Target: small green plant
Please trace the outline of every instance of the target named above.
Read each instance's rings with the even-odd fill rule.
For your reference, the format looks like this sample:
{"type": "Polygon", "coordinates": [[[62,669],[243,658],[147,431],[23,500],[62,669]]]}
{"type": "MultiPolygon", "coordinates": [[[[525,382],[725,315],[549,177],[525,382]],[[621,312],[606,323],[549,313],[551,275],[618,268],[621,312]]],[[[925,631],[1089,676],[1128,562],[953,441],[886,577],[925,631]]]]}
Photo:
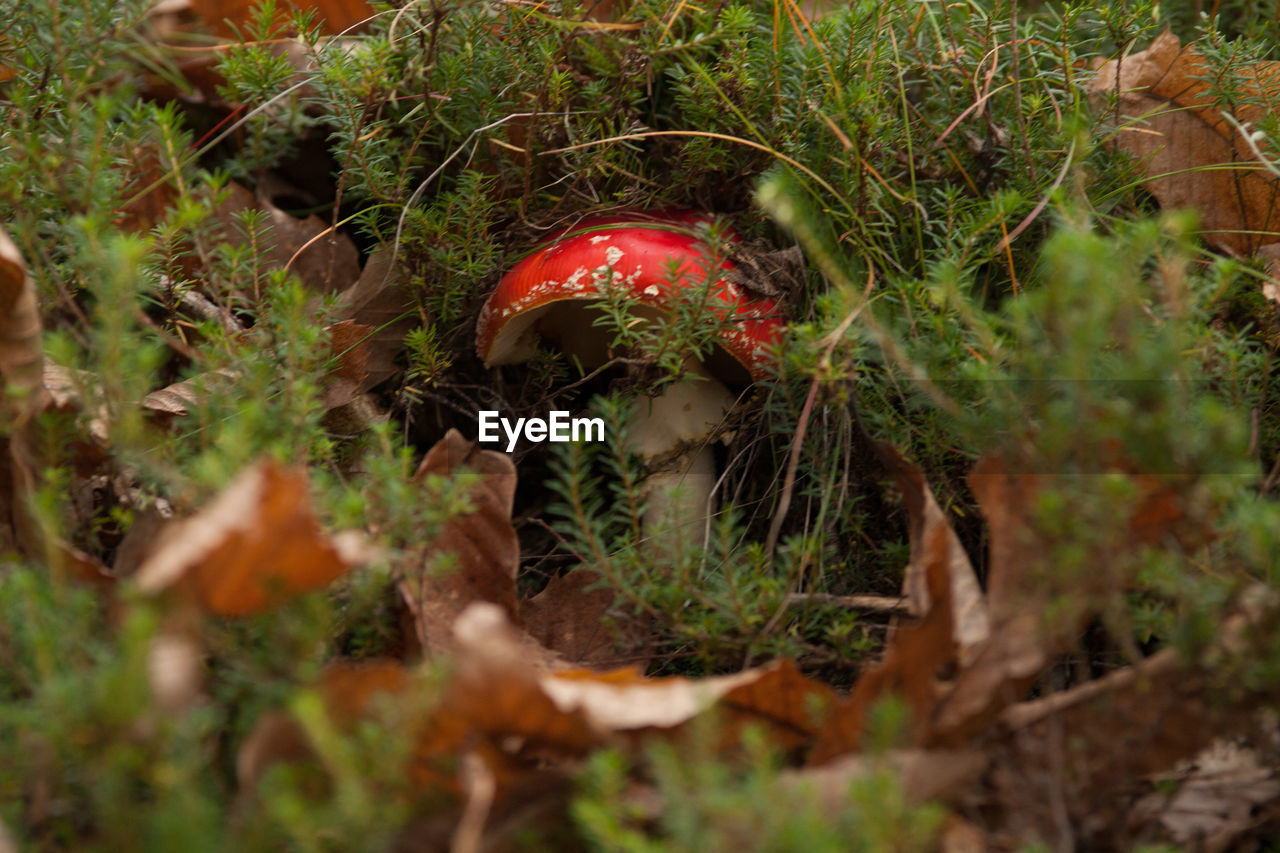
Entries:
{"type": "Polygon", "coordinates": [[[653,789],[648,796],[638,796],[627,757],[613,751],[596,754],[580,779],[581,795],[574,805],[573,816],[594,849],[605,851],[690,851],[741,848],[779,853],[786,851],[921,851],[933,849],[943,814],[936,806],[907,806],[897,780],[887,768],[850,783],[842,804],[833,797],[816,793],[806,782],[787,778],[781,761],[758,731],[748,731],[741,754],[728,761],[697,745],[717,742],[714,726],[707,726],[682,749],[669,744],[650,749],[641,766],[653,789]]]}

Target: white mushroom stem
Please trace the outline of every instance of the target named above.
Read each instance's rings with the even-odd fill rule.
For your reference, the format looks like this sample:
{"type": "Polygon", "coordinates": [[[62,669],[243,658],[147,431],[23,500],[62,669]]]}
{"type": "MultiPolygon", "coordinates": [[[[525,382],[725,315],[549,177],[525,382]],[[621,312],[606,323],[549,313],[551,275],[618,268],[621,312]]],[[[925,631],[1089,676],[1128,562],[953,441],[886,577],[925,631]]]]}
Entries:
{"type": "Polygon", "coordinates": [[[716,480],[714,453],[707,440],[709,433],[720,423],[735,400],[734,395],[696,362],[692,362],[684,379],[667,387],[661,396],[636,401],[631,424],[630,446],[636,452],[660,467],[652,471],[646,482],[644,497],[647,503],[643,526],[646,537],[669,536],[672,549],[661,543],[662,550],[672,554],[679,550],[678,545],[687,536],[701,537],[705,522],[711,511],[711,496],[716,480]]]}

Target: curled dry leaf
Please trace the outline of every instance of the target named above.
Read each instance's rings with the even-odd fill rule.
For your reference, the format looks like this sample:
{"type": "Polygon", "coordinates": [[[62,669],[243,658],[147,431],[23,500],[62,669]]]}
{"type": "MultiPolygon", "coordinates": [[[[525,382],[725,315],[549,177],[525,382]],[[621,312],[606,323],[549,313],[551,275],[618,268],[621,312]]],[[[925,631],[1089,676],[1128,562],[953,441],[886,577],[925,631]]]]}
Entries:
{"type": "Polygon", "coordinates": [[[209,392],[228,392],[234,387],[234,383],[240,378],[239,372],[227,368],[200,374],[165,387],[149,394],[145,397],[142,404],[144,409],[158,415],[173,417],[180,417],[188,415],[191,409],[199,405],[209,392]]]}
{"type": "Polygon", "coordinates": [[[494,605],[477,602],[459,616],[455,625],[457,668],[450,690],[453,726],[480,723],[488,735],[518,736],[525,750],[534,742],[565,755],[575,755],[612,735],[652,733],[677,729],[715,707],[731,736],[749,723],[764,727],[776,745],[784,749],[806,748],[814,737],[826,706],[835,698],[829,687],[801,675],[788,660],[734,674],[694,680],[681,677],[647,678],[634,669],[602,673],[581,670],[542,672],[529,652],[524,636],[509,623],[504,612],[494,605]]]}
{"type": "Polygon", "coordinates": [[[545,652],[511,624],[504,609],[487,602],[474,602],[455,618],[453,646],[454,668],[440,705],[425,723],[415,744],[412,777],[418,784],[462,790],[454,765],[463,752],[478,751],[487,762],[500,792],[511,789],[521,776],[547,761],[558,762],[577,759],[604,742],[607,733],[580,711],[564,711],[538,686],[545,652]]]}
{"type": "Polygon", "coordinates": [[[520,626],[522,617],[528,617],[530,632],[519,634],[528,659],[541,668],[558,668],[570,663],[603,663],[642,653],[646,638],[632,625],[613,631],[604,622],[613,602],[613,592],[604,588],[586,590],[600,578],[584,569],[553,580],[542,593],[521,605],[517,600],[516,576],[519,562],[519,542],[510,518],[517,478],[514,464],[506,454],[481,449],[453,429],[426,454],[413,479],[420,484],[430,475],[450,477],[465,469],[481,476],[469,494],[473,511],[450,519],[435,540],[407,549],[400,589],[411,614],[421,646],[433,654],[456,647],[455,620],[473,602],[488,602],[501,608],[509,622],[520,626]]]}
{"type": "MultiPolygon", "coordinates": [[[[964,549],[918,469],[906,464],[894,448],[882,444],[882,453],[889,454],[892,464],[900,470],[900,476],[919,484],[903,491],[911,520],[909,534],[912,554],[927,554],[926,542],[937,536],[945,538],[946,573],[949,580],[953,638],[956,644],[959,663],[963,666],[969,662],[977,646],[989,637],[990,623],[986,600],[964,549]]],[[[927,576],[928,561],[912,559],[904,575],[903,592],[909,613],[916,618],[922,618],[931,607],[927,576]]]]}
{"type": "Polygon", "coordinates": [[[515,466],[506,454],[481,449],[452,428],[426,455],[413,479],[420,485],[430,475],[450,477],[465,469],[481,475],[469,495],[474,510],[450,519],[435,540],[407,550],[400,590],[415,620],[415,625],[422,647],[433,653],[453,646],[453,624],[458,614],[472,602],[489,602],[500,606],[512,621],[518,618],[516,579],[519,557],[519,541],[510,520],[517,478],[515,466]]]}
{"type": "MultiPolygon", "coordinates": [[[[1265,169],[1239,131],[1221,115],[1223,108],[1209,88],[1215,72],[1193,46],[1182,46],[1176,36],[1166,30],[1145,50],[1102,65],[1088,87],[1095,109],[1103,110],[1108,93],[1119,92],[1116,116],[1120,124],[1115,144],[1135,158],[1147,179],[1144,185],[1164,208],[1190,207],[1198,211],[1205,240],[1220,249],[1250,255],[1260,246],[1280,239],[1280,209],[1276,205],[1280,179],[1265,169]]],[[[1236,93],[1244,102],[1235,108],[1235,120],[1249,125],[1280,107],[1280,62],[1260,62],[1236,67],[1233,72],[1242,79],[1242,92],[1236,93]]]]}
{"type": "Polygon", "coordinates": [[[6,231],[0,228],[0,376],[4,382],[4,413],[12,425],[19,426],[40,410],[43,403],[41,325],[34,284],[28,274],[22,255],[6,231]]]}
{"type": "Polygon", "coordinates": [[[1041,615],[1049,593],[1032,582],[1030,572],[1044,543],[1036,542],[1026,515],[1042,485],[1039,475],[1009,473],[1001,460],[991,457],[981,460],[969,478],[970,486],[989,525],[989,551],[987,592],[992,628],[989,640],[976,650],[974,660],[959,674],[954,687],[942,701],[933,723],[933,740],[958,744],[972,733],[986,726],[1000,709],[1023,698],[1026,690],[1049,662],[1049,647],[1041,628],[1041,615]]]}
{"type": "Polygon", "coordinates": [[[328,383],[325,389],[325,408],[330,410],[347,405],[359,396],[362,384],[367,379],[370,354],[368,340],[373,330],[352,320],[343,320],[328,327],[330,338],[330,353],[335,365],[327,378],[328,383]]]}
{"type": "Polygon", "coordinates": [[[370,329],[363,337],[367,354],[363,377],[357,385],[358,391],[362,392],[374,387],[389,378],[399,370],[394,359],[404,348],[405,335],[421,323],[417,307],[399,269],[393,266],[388,248],[380,247],[371,254],[358,278],[340,297],[340,317],[370,329]]]}
{"type": "Polygon", "coordinates": [[[0,382],[0,417],[10,428],[0,442],[0,550],[9,550],[16,546],[29,553],[39,553],[40,539],[25,507],[26,498],[33,492],[35,480],[33,459],[24,429],[43,404],[41,325],[34,287],[21,254],[7,233],[0,227],[0,382]]]}
{"type": "Polygon", "coordinates": [[[926,739],[939,694],[934,680],[957,660],[957,638],[967,635],[975,644],[987,629],[985,608],[979,591],[963,580],[957,586],[956,575],[969,571],[967,557],[930,490],[920,469],[904,460],[891,445],[877,443],[880,456],[902,492],[909,516],[911,560],[907,578],[917,577],[911,594],[929,603],[920,621],[902,626],[891,639],[882,662],[863,673],[848,696],[829,718],[811,758],[818,765],[860,748],[867,714],[873,704],[891,693],[900,693],[912,708],[913,732],[919,743],[926,739]],[[967,633],[956,629],[968,619],[967,633]],[[955,599],[957,587],[963,597],[955,599]]]}
{"type": "Polygon", "coordinates": [[[600,674],[585,669],[548,673],[541,680],[541,687],[563,711],[582,711],[596,725],[613,732],[638,732],[679,727],[715,706],[722,714],[722,720],[732,735],[749,723],[766,728],[775,746],[788,751],[807,747],[816,735],[823,712],[836,695],[823,684],[803,676],[790,661],[784,659],[735,674],[697,679],[680,677],[648,678],[633,669],[600,674]]]}
{"type": "Polygon", "coordinates": [[[37,488],[39,472],[43,469],[34,434],[35,418],[53,402],[45,386],[42,346],[42,329],[34,283],[20,252],[6,231],[0,227],[0,384],[0,423],[6,424],[6,434],[0,438],[0,551],[16,549],[32,557],[53,560],[55,571],[92,583],[108,581],[110,574],[100,560],[49,534],[32,515],[27,504],[37,488]]]}
{"type": "Polygon", "coordinates": [[[104,401],[92,412],[85,412],[83,392],[98,377],[83,371],[73,370],[46,360],[43,367],[42,378],[45,394],[45,412],[66,415],[80,420],[80,430],[68,441],[67,456],[73,467],[78,483],[73,485],[73,489],[83,489],[91,478],[99,476],[110,449],[110,412],[104,401]]]}
{"type": "Polygon", "coordinates": [[[206,611],[221,616],[241,616],[258,612],[302,593],[322,587],[370,556],[362,539],[352,532],[330,537],[321,530],[311,510],[306,474],[299,470],[286,470],[268,459],[246,469],[194,517],[170,525],[134,577],[140,589],[152,595],[173,589],[191,598],[206,611]]]}

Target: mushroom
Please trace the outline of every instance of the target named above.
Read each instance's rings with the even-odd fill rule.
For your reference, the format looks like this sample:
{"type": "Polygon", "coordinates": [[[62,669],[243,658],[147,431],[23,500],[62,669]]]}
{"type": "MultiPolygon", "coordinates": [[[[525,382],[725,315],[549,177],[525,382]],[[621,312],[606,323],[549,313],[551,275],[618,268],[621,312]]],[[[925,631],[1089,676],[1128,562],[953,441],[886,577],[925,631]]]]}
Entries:
{"type": "MultiPolygon", "coordinates": [[[[697,226],[715,221],[708,213],[668,212],[633,212],[592,217],[549,238],[516,264],[501,280],[481,310],[477,325],[477,352],[487,366],[516,363],[531,357],[536,337],[551,341],[590,369],[605,364],[610,357],[608,336],[593,323],[598,313],[589,306],[608,288],[622,288],[650,318],[670,310],[683,290],[705,287],[712,250],[697,226]]],[[[733,261],[726,258],[706,300],[709,321],[719,325],[714,351],[703,360],[688,356],[684,378],[666,386],[658,397],[638,399],[631,413],[630,447],[646,459],[651,472],[647,482],[646,535],[674,523],[681,528],[705,521],[716,476],[713,454],[706,439],[736,399],[725,383],[741,387],[766,375],[783,328],[779,303],[741,287],[733,261]]],[[[739,239],[731,233],[724,236],[733,243],[739,239]]]]}

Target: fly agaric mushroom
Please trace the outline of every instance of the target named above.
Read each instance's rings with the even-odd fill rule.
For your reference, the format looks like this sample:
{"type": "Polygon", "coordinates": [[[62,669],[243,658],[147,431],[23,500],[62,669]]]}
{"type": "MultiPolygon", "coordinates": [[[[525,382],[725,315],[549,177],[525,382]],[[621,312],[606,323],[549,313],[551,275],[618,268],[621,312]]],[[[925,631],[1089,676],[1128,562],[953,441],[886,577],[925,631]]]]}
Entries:
{"type": "MultiPolygon", "coordinates": [[[[483,307],[477,323],[477,352],[487,366],[517,363],[532,356],[535,337],[547,339],[591,369],[605,364],[610,357],[608,336],[593,322],[597,314],[589,306],[609,288],[619,289],[638,304],[638,313],[663,314],[707,285],[713,253],[698,226],[714,222],[710,215],[693,212],[631,212],[589,218],[545,241],[504,276],[483,307]]],[[[661,396],[636,401],[629,429],[631,447],[649,461],[647,533],[678,519],[681,526],[704,521],[716,476],[713,455],[706,439],[736,399],[721,380],[741,386],[767,375],[774,345],[780,340],[783,327],[779,303],[748,291],[734,281],[735,263],[726,257],[703,302],[710,323],[717,325],[716,348],[706,359],[686,358],[686,377],[665,387],[661,396]]]]}

